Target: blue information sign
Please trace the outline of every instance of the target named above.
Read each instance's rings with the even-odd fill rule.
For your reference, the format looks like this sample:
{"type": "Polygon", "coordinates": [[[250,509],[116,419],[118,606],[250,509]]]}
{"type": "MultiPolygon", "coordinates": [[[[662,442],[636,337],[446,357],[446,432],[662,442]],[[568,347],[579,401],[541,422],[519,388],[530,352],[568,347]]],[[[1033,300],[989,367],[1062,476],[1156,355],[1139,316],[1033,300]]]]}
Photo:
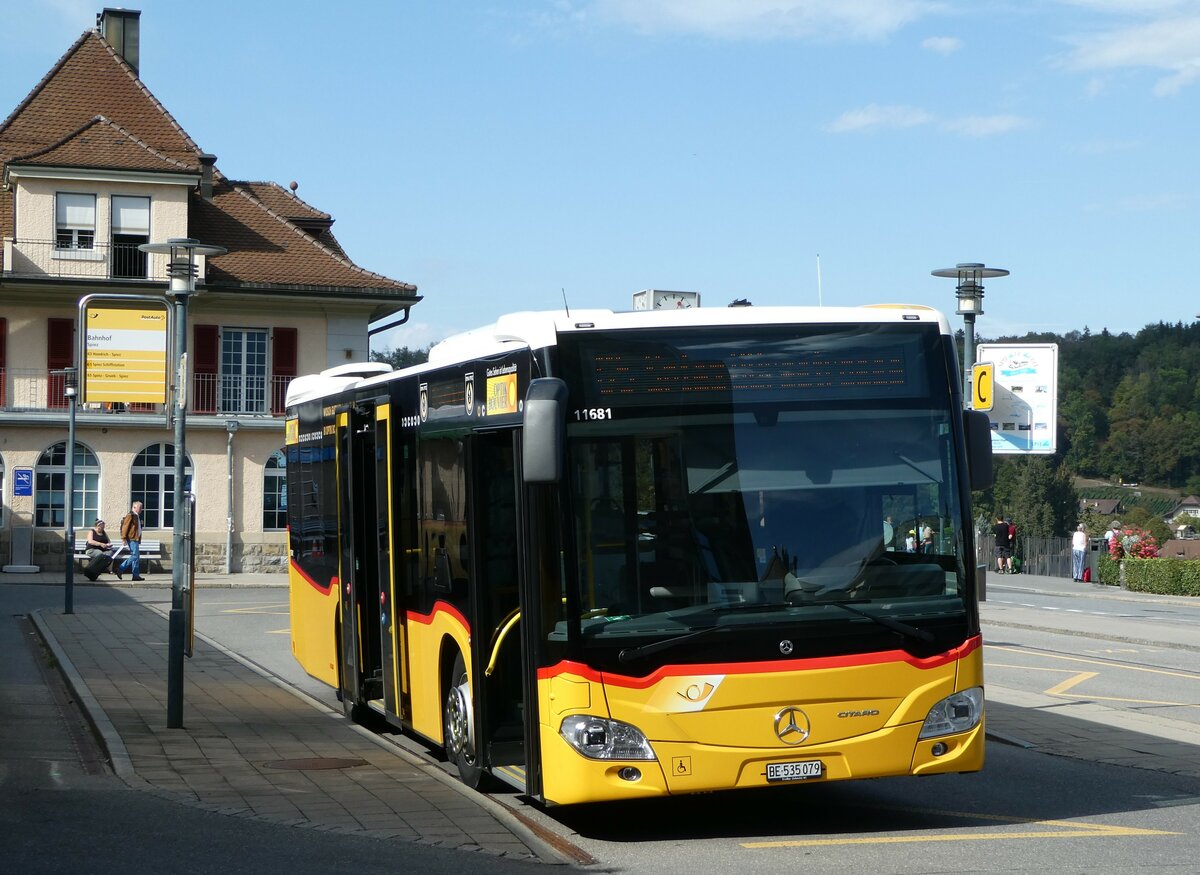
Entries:
{"type": "Polygon", "coordinates": [[[13,468],[13,493],[14,497],[33,496],[33,469],[29,468],[13,468]]]}

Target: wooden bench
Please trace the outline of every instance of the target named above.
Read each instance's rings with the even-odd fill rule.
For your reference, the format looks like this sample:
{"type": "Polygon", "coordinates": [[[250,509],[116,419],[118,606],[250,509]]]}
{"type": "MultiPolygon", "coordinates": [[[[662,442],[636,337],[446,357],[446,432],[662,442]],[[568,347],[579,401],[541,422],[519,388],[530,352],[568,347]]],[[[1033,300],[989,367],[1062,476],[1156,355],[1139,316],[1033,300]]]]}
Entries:
{"type": "MultiPolygon", "coordinates": [[[[147,571],[151,560],[161,562],[162,556],[162,542],[159,540],[142,538],[140,552],[140,560],[143,572],[147,571]]],[[[85,565],[89,560],[87,553],[87,537],[75,540],[73,557],[85,565]]],[[[128,556],[128,552],[122,551],[122,555],[117,562],[123,562],[128,556]]],[[[115,545],[121,545],[121,541],[116,541],[115,545]]]]}

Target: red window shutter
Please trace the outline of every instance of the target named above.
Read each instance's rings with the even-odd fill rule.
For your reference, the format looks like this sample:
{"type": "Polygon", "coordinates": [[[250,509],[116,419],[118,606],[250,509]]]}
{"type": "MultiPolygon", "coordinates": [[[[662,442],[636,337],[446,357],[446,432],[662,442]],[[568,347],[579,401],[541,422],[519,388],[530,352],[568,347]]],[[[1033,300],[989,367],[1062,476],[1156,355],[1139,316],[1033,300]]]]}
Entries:
{"type": "Polygon", "coordinates": [[[61,374],[55,374],[54,371],[71,367],[74,363],[74,344],[75,320],[70,318],[51,318],[47,320],[48,328],[47,357],[48,383],[47,408],[64,408],[68,406],[65,394],[65,377],[61,374]]]}
{"type": "Polygon", "coordinates": [[[272,413],[279,416],[285,412],[286,389],[292,378],[297,377],[298,339],[298,332],[296,328],[288,327],[278,327],[273,330],[271,395],[272,399],[272,413]]]}
{"type": "Polygon", "coordinates": [[[197,413],[216,413],[219,365],[219,325],[195,324],[193,331],[193,343],[191,353],[194,384],[193,399],[193,411],[197,413]]]}

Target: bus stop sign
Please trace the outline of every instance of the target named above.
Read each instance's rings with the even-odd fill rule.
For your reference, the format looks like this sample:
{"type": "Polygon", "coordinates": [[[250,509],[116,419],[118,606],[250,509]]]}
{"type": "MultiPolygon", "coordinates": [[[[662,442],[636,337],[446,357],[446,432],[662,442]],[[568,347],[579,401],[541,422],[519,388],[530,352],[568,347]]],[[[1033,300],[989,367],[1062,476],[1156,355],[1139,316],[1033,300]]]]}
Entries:
{"type": "Polygon", "coordinates": [[[979,411],[991,411],[994,403],[994,366],[991,362],[975,364],[972,369],[972,409],[979,411]]]}

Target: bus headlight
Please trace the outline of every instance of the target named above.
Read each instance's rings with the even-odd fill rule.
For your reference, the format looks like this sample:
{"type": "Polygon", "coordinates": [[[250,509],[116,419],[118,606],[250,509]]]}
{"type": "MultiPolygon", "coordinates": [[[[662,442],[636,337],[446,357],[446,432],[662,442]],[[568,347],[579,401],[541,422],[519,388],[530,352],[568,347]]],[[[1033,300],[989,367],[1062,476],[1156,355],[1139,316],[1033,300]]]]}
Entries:
{"type": "Polygon", "coordinates": [[[573,748],[586,757],[604,760],[655,760],[656,756],[650,744],[642,732],[635,727],[619,721],[587,715],[573,715],[564,719],[560,728],[560,734],[573,748]]]}
{"type": "Polygon", "coordinates": [[[984,692],[982,687],[974,687],[963,691],[957,692],[935,704],[928,713],[919,735],[923,739],[966,731],[976,727],[983,716],[984,692]]]}

